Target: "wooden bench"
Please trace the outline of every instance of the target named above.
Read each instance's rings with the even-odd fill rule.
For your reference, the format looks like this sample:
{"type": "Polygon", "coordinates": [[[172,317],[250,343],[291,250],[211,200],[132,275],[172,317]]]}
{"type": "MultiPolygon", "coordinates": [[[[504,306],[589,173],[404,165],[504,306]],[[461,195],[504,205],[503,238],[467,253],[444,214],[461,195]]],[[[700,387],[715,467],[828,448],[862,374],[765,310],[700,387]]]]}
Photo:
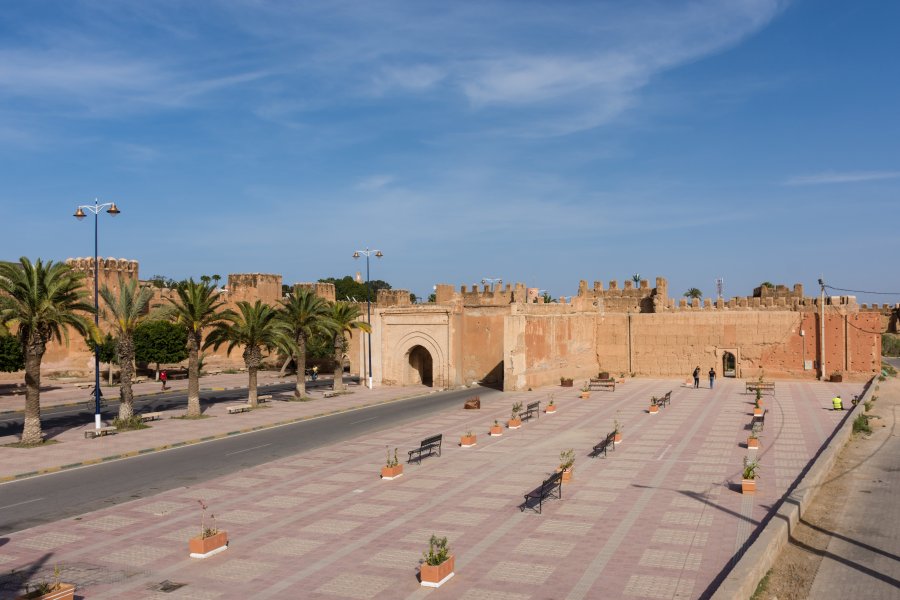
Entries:
{"type": "Polygon", "coordinates": [[[756,415],[753,416],[751,422],[751,431],[754,424],[758,424],[761,431],[764,427],[765,417],[769,409],[764,409],[762,414],[758,416],[756,415]]]}
{"type": "Polygon", "coordinates": [[[660,407],[665,407],[671,403],[671,390],[664,395],[656,399],[656,405],[660,407]]]}
{"type": "Polygon", "coordinates": [[[157,420],[162,420],[162,412],[150,412],[148,413],[142,413],[138,415],[142,420],[142,422],[157,420]]]}
{"type": "Polygon", "coordinates": [[[593,458],[599,456],[600,452],[602,452],[605,458],[609,449],[615,450],[615,432],[611,432],[597,444],[593,448],[589,456],[593,458]]]}
{"type": "Polygon", "coordinates": [[[268,394],[264,395],[259,395],[256,400],[260,403],[264,403],[269,401],[273,399],[271,394],[268,394]]]}
{"type": "Polygon", "coordinates": [[[240,405],[232,406],[227,409],[228,414],[234,414],[251,411],[252,407],[248,404],[243,404],[245,405],[240,405]]]}
{"type": "Polygon", "coordinates": [[[756,392],[758,390],[762,393],[770,392],[774,397],[775,393],[775,382],[759,381],[754,381],[752,382],[746,382],[746,393],[756,392]]]}
{"type": "Polygon", "coordinates": [[[177,379],[187,379],[190,373],[187,372],[167,372],[167,380],[169,381],[177,379]]]}
{"type": "Polygon", "coordinates": [[[86,439],[92,439],[103,436],[116,434],[117,428],[113,426],[107,426],[99,429],[95,429],[85,430],[84,434],[86,439]]]}
{"type": "Polygon", "coordinates": [[[562,472],[557,472],[550,476],[548,479],[544,480],[540,486],[529,492],[524,495],[524,501],[521,507],[521,511],[530,506],[533,510],[535,501],[537,504],[537,511],[540,515],[542,511],[542,502],[544,498],[552,498],[554,495],[561,500],[562,482],[562,472]]]}
{"type": "Polygon", "coordinates": [[[415,453],[417,456],[417,462],[421,462],[422,457],[433,454],[436,450],[439,457],[441,454],[442,434],[439,434],[425,439],[420,442],[420,447],[408,451],[409,457],[408,462],[411,462],[415,453]]]}
{"type": "Polygon", "coordinates": [[[589,382],[589,390],[600,390],[607,389],[611,391],[615,391],[615,387],[616,383],[615,379],[607,379],[591,378],[589,382]]]}
{"type": "Polygon", "coordinates": [[[538,402],[529,403],[525,410],[520,413],[519,417],[522,421],[526,421],[536,416],[539,418],[540,412],[540,401],[536,401],[538,402]]]}
{"type": "Polygon", "coordinates": [[[323,398],[328,398],[335,397],[340,395],[340,392],[334,391],[327,391],[323,393],[323,398]]]}

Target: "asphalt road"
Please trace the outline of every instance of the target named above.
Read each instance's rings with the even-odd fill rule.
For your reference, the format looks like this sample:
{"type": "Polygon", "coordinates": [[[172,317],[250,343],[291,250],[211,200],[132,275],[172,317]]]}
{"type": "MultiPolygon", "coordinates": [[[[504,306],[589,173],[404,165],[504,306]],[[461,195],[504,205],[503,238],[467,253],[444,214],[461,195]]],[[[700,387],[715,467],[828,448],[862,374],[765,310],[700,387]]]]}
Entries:
{"type": "MultiPolygon", "coordinates": [[[[0,535],[83,514],[101,508],[153,495],[173,488],[196,485],[210,479],[383,429],[452,407],[459,407],[463,400],[473,396],[473,390],[455,390],[389,403],[217,440],[7,483],[0,485],[0,535]]],[[[477,392],[482,398],[498,392],[494,390],[482,389],[477,392]]]]}
{"type": "MultiPolygon", "coordinates": [[[[52,406],[41,409],[42,428],[46,431],[61,427],[70,427],[94,423],[95,405],[93,399],[88,399],[89,391],[85,390],[85,402],[75,406],[52,406]]],[[[187,390],[134,397],[135,409],[139,412],[150,412],[171,409],[187,405],[187,390]]],[[[201,405],[223,401],[230,401],[247,398],[247,387],[223,391],[200,391],[201,405]]],[[[20,411],[0,415],[0,436],[21,434],[25,415],[20,411]]],[[[118,415],[118,399],[101,402],[101,413],[104,420],[111,420],[118,415]]],[[[259,394],[272,394],[294,390],[294,382],[285,384],[275,384],[258,387],[259,394]]],[[[315,389],[324,387],[331,388],[332,380],[306,381],[307,389],[315,389]]],[[[345,383],[354,380],[345,378],[345,383]]],[[[110,388],[111,392],[119,388],[110,388]]]]}

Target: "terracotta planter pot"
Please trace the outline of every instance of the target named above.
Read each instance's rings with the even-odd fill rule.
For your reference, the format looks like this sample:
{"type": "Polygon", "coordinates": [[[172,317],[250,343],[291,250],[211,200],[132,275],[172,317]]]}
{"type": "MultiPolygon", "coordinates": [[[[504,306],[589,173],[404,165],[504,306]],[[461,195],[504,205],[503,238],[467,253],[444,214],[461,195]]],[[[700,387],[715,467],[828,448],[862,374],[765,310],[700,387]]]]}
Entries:
{"type": "Polygon", "coordinates": [[[498,425],[495,425],[491,427],[490,431],[490,435],[493,436],[502,436],[503,432],[502,426],[498,425]]]}
{"type": "Polygon", "coordinates": [[[556,412],[556,405],[548,405],[546,408],[545,412],[548,414],[552,414],[556,412]]]}
{"type": "Polygon", "coordinates": [[[463,447],[470,447],[476,445],[476,438],[475,434],[470,436],[461,436],[461,440],[460,445],[463,447]]]}
{"type": "Polygon", "coordinates": [[[24,595],[18,596],[16,600],[74,600],[75,584],[59,583],[56,589],[43,595],[35,596],[30,596],[24,595]]]}
{"type": "Polygon", "coordinates": [[[757,438],[748,438],[748,440],[747,445],[748,449],[758,449],[759,447],[759,442],[757,438]]]}
{"type": "Polygon", "coordinates": [[[214,554],[218,553],[227,549],[228,539],[226,531],[220,531],[216,534],[205,538],[197,537],[189,539],[189,548],[191,558],[205,558],[214,554]]]}
{"type": "Polygon", "coordinates": [[[652,414],[656,414],[658,411],[658,406],[656,405],[650,405],[649,408],[649,413],[652,414]]]}
{"type": "Polygon", "coordinates": [[[756,490],[756,484],[755,479],[742,479],[742,494],[754,494],[756,490]]]}
{"type": "Polygon", "coordinates": [[[616,378],[616,383],[619,384],[623,384],[625,383],[625,379],[623,378],[618,378],[617,380],[616,378]]]}
{"type": "Polygon", "coordinates": [[[511,419],[508,421],[508,425],[507,425],[509,429],[517,429],[521,427],[522,423],[521,419],[515,418],[517,419],[511,419]]]}
{"type": "Polygon", "coordinates": [[[420,568],[420,581],[422,586],[433,587],[439,587],[448,580],[454,576],[455,557],[451,554],[444,562],[436,566],[422,564],[420,568]]]}
{"type": "Polygon", "coordinates": [[[381,470],[381,478],[386,480],[390,480],[394,479],[403,475],[403,467],[402,463],[392,467],[383,466],[381,470]]]}
{"type": "Polygon", "coordinates": [[[614,435],[614,444],[618,444],[622,442],[622,434],[618,432],[617,431],[614,435]]]}
{"type": "Polygon", "coordinates": [[[580,394],[581,399],[589,399],[590,395],[590,394],[589,390],[588,392],[582,391],[580,394]]]}
{"type": "Polygon", "coordinates": [[[753,411],[753,415],[756,416],[762,416],[763,412],[763,409],[761,408],[754,408],[753,411]]]}
{"type": "MultiPolygon", "coordinates": [[[[571,482],[573,478],[573,469],[569,468],[562,471],[562,482],[567,483],[571,482]]],[[[557,468],[557,473],[561,470],[557,468]]]]}

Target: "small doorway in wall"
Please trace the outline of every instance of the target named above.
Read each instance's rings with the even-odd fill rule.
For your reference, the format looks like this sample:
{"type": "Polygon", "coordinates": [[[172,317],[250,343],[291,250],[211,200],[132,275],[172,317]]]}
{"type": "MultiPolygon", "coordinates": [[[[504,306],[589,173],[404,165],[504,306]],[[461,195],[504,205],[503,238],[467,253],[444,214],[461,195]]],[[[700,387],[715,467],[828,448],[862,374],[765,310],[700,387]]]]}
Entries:
{"type": "Polygon", "coordinates": [[[724,377],[729,377],[733,378],[736,377],[736,357],[732,352],[725,351],[723,355],[722,364],[722,372],[724,377]]]}
{"type": "Polygon", "coordinates": [[[413,384],[422,384],[430,387],[433,386],[433,360],[431,354],[422,345],[416,345],[411,348],[408,354],[409,374],[409,381],[413,384]]]}

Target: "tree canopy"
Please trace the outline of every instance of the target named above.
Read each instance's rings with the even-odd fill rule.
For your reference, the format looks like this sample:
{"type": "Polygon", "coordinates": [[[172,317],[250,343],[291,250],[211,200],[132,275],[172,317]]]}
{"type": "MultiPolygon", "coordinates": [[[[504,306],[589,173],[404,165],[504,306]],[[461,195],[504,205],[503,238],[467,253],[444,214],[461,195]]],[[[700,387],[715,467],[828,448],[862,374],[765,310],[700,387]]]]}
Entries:
{"type": "Polygon", "coordinates": [[[352,277],[348,275],[339,279],[332,277],[317,280],[322,283],[330,283],[335,284],[336,300],[343,301],[354,301],[363,302],[368,299],[373,303],[376,299],[378,289],[392,289],[390,284],[382,280],[370,280],[368,289],[365,282],[358,282],[352,277]]]}
{"type": "Polygon", "coordinates": [[[25,359],[20,342],[15,337],[8,335],[0,335],[0,371],[9,372],[21,371],[25,366],[25,359]]]}
{"type": "Polygon", "coordinates": [[[186,359],[188,355],[186,346],[187,340],[187,334],[184,328],[172,322],[159,320],[144,322],[136,327],[134,334],[135,360],[142,363],[177,363],[186,359]]]}

